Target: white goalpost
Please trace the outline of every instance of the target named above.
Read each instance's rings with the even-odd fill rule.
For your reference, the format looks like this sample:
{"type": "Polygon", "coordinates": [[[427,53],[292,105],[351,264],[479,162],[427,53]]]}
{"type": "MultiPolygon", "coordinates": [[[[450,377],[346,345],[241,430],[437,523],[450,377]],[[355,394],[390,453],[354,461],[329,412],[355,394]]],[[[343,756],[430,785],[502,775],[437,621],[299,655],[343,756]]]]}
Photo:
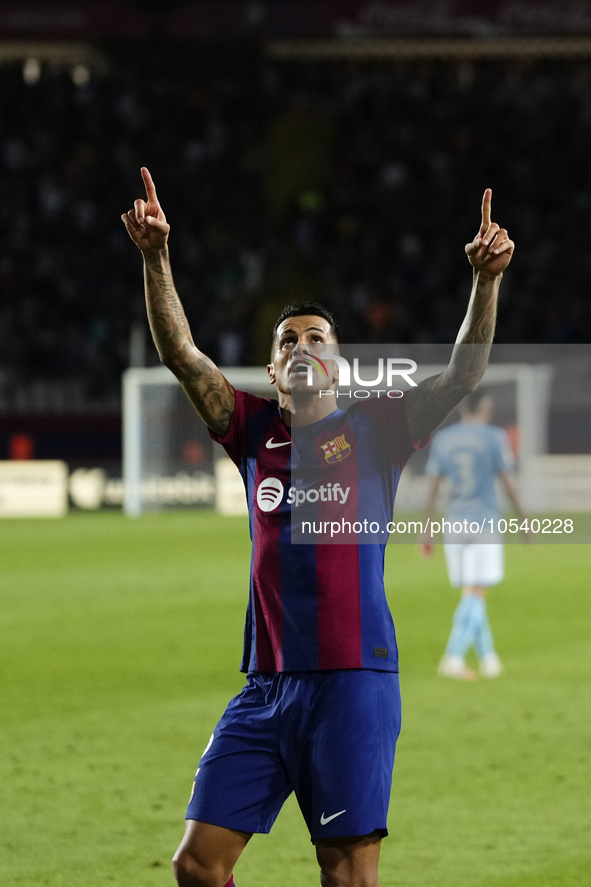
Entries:
{"type": "MultiPolygon", "coordinates": [[[[207,428],[195,412],[175,376],[164,366],[146,368],[130,368],[123,375],[123,457],[124,511],[132,517],[148,510],[176,507],[213,507],[216,502],[216,463],[223,450],[209,438],[207,428]]],[[[271,396],[273,392],[264,367],[220,369],[233,386],[261,396],[271,396]]],[[[225,468],[221,465],[217,474],[223,474],[225,468]]]]}
{"type": "MultiPolygon", "coordinates": [[[[123,376],[123,449],[124,511],[132,517],[148,510],[189,507],[208,507],[232,513],[245,511],[245,501],[237,471],[218,445],[211,441],[204,423],[199,419],[174,375],[164,366],[148,368],[131,368],[123,376]]],[[[552,366],[547,364],[499,363],[489,365],[481,384],[491,391],[500,414],[494,421],[514,429],[514,440],[519,463],[521,495],[526,508],[539,507],[541,486],[534,465],[547,451],[552,366]]],[[[424,490],[421,456],[417,454],[404,474],[397,501],[397,510],[410,511],[423,507],[424,490]]],[[[269,384],[265,367],[220,368],[234,387],[265,397],[274,397],[275,389],[269,384]]],[[[418,381],[443,371],[444,365],[420,365],[414,377],[418,381]]],[[[372,368],[360,368],[363,378],[371,377],[372,368]]]]}

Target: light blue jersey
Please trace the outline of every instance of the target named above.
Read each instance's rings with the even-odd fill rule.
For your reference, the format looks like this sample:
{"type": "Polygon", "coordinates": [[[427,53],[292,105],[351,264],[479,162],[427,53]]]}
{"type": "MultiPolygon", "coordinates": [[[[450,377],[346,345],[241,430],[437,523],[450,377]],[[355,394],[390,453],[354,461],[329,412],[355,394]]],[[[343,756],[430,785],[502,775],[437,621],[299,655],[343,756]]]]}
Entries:
{"type": "Polygon", "coordinates": [[[493,425],[468,422],[459,422],[437,433],[433,438],[425,471],[429,475],[445,475],[450,481],[450,494],[445,516],[449,520],[466,520],[480,522],[501,517],[495,486],[495,478],[500,471],[514,470],[515,464],[508,436],[502,428],[493,425]]]}

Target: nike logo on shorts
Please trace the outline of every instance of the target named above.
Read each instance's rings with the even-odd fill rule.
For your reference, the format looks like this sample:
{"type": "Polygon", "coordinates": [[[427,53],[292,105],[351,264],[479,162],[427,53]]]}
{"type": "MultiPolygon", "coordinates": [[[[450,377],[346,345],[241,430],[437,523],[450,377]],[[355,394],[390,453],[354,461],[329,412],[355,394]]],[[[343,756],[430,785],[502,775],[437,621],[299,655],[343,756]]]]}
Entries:
{"type": "Polygon", "coordinates": [[[287,445],[291,445],[292,441],[274,443],[272,438],[266,441],[266,447],[270,449],[287,445]]]}
{"type": "Polygon", "coordinates": [[[320,820],[320,824],[324,826],[337,817],[343,814],[347,810],[343,810],[325,818],[324,812],[321,816],[320,820]]]}

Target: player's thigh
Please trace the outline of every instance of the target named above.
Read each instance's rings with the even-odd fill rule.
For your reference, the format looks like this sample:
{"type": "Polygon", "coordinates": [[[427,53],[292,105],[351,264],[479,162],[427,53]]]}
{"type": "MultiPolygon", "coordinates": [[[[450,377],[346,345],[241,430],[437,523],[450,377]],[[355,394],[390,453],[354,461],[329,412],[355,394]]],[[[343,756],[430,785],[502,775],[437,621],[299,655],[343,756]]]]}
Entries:
{"type": "Polygon", "coordinates": [[[346,885],[350,887],[373,887],[378,884],[378,865],[381,846],[381,832],[377,832],[362,837],[326,839],[315,842],[316,855],[323,876],[331,878],[336,883],[346,885]]]}
{"type": "Polygon", "coordinates": [[[187,820],[184,836],[173,858],[173,867],[182,884],[182,873],[224,885],[228,882],[232,874],[234,866],[252,835],[248,833],[225,828],[199,821],[187,820]]]}
{"type": "Polygon", "coordinates": [[[186,818],[245,833],[268,833],[292,787],[286,778],[277,740],[277,707],[269,704],[266,681],[263,676],[249,675],[247,685],[238,696],[231,700],[216,727],[200,760],[187,810],[186,818]]]}
{"type": "Polygon", "coordinates": [[[297,773],[291,774],[297,797],[313,841],[350,836],[364,836],[379,830],[382,835],[387,834],[387,817],[396,744],[400,730],[401,712],[398,674],[369,670],[337,671],[323,679],[316,692],[306,731],[307,739],[304,753],[297,773]]]}
{"type": "Polygon", "coordinates": [[[461,588],[465,583],[463,579],[464,572],[463,565],[464,550],[467,546],[456,543],[444,543],[444,552],[450,584],[454,587],[461,588]]]}
{"type": "Polygon", "coordinates": [[[496,543],[469,543],[463,544],[445,543],[444,549],[450,584],[458,588],[469,586],[481,586],[488,587],[498,584],[504,577],[504,558],[503,545],[496,543]]]}
{"type": "Polygon", "coordinates": [[[464,580],[463,585],[490,587],[502,581],[504,574],[504,550],[502,544],[494,543],[478,543],[465,546],[463,565],[464,580]]]}

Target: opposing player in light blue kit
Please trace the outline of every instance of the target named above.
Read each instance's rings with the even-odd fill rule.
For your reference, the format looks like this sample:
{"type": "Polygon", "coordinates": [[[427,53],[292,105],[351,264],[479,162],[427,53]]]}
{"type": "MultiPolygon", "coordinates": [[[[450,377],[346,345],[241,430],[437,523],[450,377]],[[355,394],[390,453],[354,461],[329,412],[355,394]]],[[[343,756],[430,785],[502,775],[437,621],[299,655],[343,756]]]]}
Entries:
{"type": "MultiPolygon", "coordinates": [[[[495,485],[498,476],[519,517],[523,517],[516,493],[508,477],[515,464],[508,436],[502,428],[490,424],[493,410],[493,399],[483,390],[478,390],[465,397],[460,406],[461,421],[437,433],[432,441],[425,472],[432,477],[427,506],[427,518],[432,517],[441,481],[445,476],[450,482],[449,500],[445,515],[446,527],[444,550],[451,584],[462,589],[462,596],[454,615],[452,630],[438,672],[446,677],[471,680],[478,676],[466,666],[465,657],[471,645],[475,648],[479,661],[480,674],[492,679],[500,675],[502,666],[495,649],[486,606],[486,589],[501,582],[504,574],[504,558],[502,538],[496,530],[501,516],[495,485]],[[450,527],[467,525],[483,527],[483,532],[455,534],[450,527]]],[[[424,555],[431,556],[433,549],[432,542],[425,540],[422,547],[424,555]]]]}

